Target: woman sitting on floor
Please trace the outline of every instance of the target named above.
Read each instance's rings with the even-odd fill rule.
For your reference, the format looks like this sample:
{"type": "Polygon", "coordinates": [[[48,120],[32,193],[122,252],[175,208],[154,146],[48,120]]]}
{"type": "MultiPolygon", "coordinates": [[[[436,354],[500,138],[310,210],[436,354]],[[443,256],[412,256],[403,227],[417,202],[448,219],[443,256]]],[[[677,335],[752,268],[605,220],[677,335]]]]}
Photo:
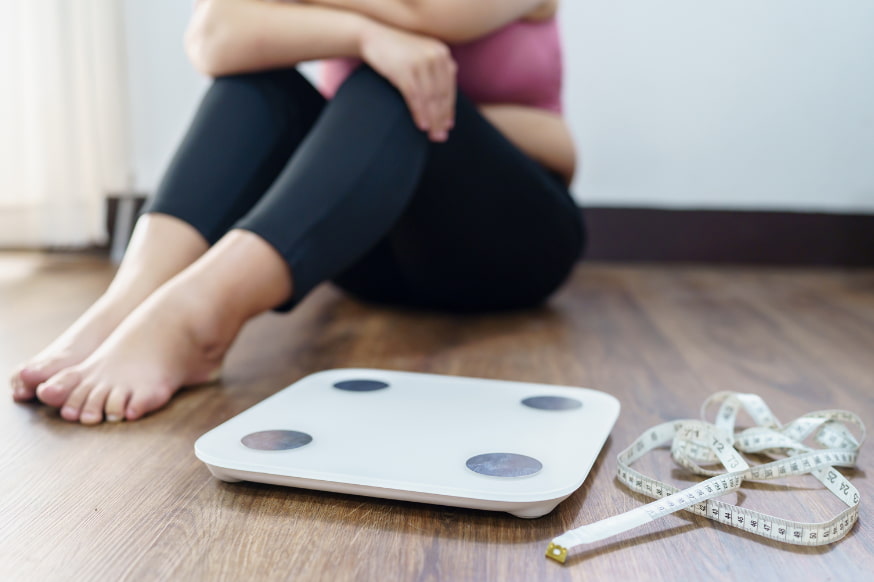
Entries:
{"type": "Polygon", "coordinates": [[[35,399],[59,408],[62,418],[87,424],[138,418],[165,405],[180,387],[214,379],[225,355],[246,320],[269,309],[290,310],[318,284],[328,280],[362,300],[431,310],[482,311],[523,308],[540,304],[565,280],[585,243],[580,214],[567,189],[574,171],[574,148],[561,113],[561,57],[553,0],[306,0],[291,3],[255,0],[197,0],[186,38],[186,52],[197,69],[214,79],[145,214],[139,219],[129,249],[108,290],[64,334],[13,374],[11,382],[16,401],[35,399]],[[312,59],[328,60],[320,93],[293,66],[312,59]]]}

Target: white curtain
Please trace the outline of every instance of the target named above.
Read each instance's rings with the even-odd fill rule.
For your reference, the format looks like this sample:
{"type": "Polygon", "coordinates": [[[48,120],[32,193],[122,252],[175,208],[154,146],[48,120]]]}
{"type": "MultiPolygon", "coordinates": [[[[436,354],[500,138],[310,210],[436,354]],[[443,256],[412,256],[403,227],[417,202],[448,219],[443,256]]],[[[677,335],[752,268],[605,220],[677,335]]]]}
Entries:
{"type": "Polygon", "coordinates": [[[104,210],[107,193],[124,191],[129,184],[130,139],[124,49],[122,3],[117,0],[0,0],[0,247],[81,247],[102,243],[106,239],[104,210]]]}

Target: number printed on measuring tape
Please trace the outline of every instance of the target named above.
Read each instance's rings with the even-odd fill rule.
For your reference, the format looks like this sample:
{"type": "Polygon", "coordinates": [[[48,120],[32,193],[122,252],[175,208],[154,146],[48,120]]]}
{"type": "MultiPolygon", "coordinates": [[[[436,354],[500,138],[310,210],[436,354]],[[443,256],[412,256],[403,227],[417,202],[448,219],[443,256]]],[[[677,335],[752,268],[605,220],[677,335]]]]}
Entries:
{"type": "Polygon", "coordinates": [[[713,424],[704,420],[681,420],[655,426],[645,432],[617,456],[617,477],[630,489],[655,499],[651,503],[625,513],[574,529],[553,539],[545,555],[563,563],[569,550],[576,546],[605,539],[680,510],[685,510],[763,537],[791,544],[813,546],[833,543],[846,535],[857,521],[860,499],[858,491],[835,467],[855,467],[859,448],[865,437],[865,426],[856,414],[841,410],[826,410],[809,413],[784,425],[780,424],[762,399],[758,395],[719,391],[702,404],[702,418],[710,406],[719,405],[713,424]],[[818,523],[807,523],[788,520],[720,501],[716,498],[737,490],[744,480],[768,480],[804,474],[811,474],[848,506],[829,521],[818,523]],[[675,461],[692,472],[709,478],[683,490],[642,474],[630,465],[652,450],[668,444],[675,461]],[[737,414],[744,409],[757,425],[739,432],[735,430],[737,414]],[[750,467],[742,452],[769,456],[776,460],[750,467]],[[711,465],[719,462],[726,472],[705,469],[701,465],[711,465]],[[812,448],[802,443],[810,436],[821,448],[812,448]],[[847,425],[858,427],[862,435],[857,440],[847,425]]]}

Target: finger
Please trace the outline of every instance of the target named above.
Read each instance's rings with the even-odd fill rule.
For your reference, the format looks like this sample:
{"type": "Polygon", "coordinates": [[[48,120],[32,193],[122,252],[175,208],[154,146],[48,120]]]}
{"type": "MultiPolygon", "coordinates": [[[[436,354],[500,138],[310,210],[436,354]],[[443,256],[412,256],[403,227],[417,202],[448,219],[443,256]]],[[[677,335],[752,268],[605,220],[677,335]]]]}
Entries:
{"type": "Polygon", "coordinates": [[[412,76],[409,76],[400,81],[395,83],[402,95],[412,116],[415,125],[422,131],[428,131],[428,123],[422,103],[421,90],[418,83],[414,80],[412,76]]]}
{"type": "Polygon", "coordinates": [[[443,73],[442,61],[438,48],[428,58],[420,73],[420,80],[426,95],[426,113],[429,123],[429,138],[433,141],[444,141],[444,109],[443,105],[445,88],[445,77],[443,73]]]}
{"type": "Polygon", "coordinates": [[[431,131],[431,136],[434,141],[445,141],[448,137],[448,133],[454,122],[454,117],[456,93],[456,65],[447,52],[447,57],[438,62],[433,71],[435,82],[435,87],[432,104],[435,121],[431,131]]]}
{"type": "Polygon", "coordinates": [[[447,129],[452,129],[455,124],[457,97],[457,65],[453,59],[448,64],[448,73],[450,80],[450,89],[448,93],[449,100],[448,111],[448,124],[447,129]]]}
{"type": "Polygon", "coordinates": [[[444,48],[439,61],[435,63],[432,72],[435,84],[432,99],[432,114],[434,118],[434,124],[432,128],[432,134],[437,141],[445,141],[448,137],[448,132],[454,124],[456,89],[456,77],[457,67],[448,49],[444,48]]]}
{"type": "Polygon", "coordinates": [[[442,65],[442,84],[440,108],[441,114],[441,118],[439,126],[448,137],[448,133],[454,125],[456,100],[457,95],[456,86],[456,67],[454,62],[450,59],[442,65]]]}
{"type": "Polygon", "coordinates": [[[418,91],[419,99],[417,104],[419,109],[418,112],[421,117],[423,122],[420,128],[427,132],[430,140],[435,127],[436,121],[433,110],[432,103],[432,98],[435,83],[427,63],[420,62],[413,70],[413,74],[418,91]]]}

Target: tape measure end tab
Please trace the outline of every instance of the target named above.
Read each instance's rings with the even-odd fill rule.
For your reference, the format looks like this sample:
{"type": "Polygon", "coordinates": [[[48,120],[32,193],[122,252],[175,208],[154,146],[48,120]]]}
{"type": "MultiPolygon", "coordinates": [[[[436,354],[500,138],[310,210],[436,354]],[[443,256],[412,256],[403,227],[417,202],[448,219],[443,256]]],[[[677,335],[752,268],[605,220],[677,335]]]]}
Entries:
{"type": "Polygon", "coordinates": [[[568,552],[568,549],[551,541],[545,553],[546,557],[550,558],[560,563],[565,564],[568,552]]]}

